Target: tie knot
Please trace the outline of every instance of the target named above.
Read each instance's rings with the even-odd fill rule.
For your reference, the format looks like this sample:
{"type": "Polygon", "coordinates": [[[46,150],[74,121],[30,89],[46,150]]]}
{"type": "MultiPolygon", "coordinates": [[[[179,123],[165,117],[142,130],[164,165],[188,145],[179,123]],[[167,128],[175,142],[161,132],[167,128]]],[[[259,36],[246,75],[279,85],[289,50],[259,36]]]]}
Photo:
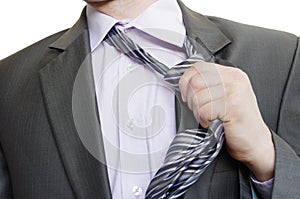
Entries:
{"type": "Polygon", "coordinates": [[[171,85],[177,90],[179,90],[179,81],[184,72],[190,67],[188,66],[184,66],[182,67],[174,67],[167,71],[167,72],[164,77],[164,80],[171,85]]]}

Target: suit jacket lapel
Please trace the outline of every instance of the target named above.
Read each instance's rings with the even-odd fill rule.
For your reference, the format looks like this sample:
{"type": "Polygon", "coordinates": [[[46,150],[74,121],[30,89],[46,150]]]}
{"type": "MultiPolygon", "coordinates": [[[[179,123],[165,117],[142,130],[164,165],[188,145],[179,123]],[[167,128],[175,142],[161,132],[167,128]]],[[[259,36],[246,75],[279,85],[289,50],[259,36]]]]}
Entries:
{"type": "Polygon", "coordinates": [[[89,56],[89,41],[85,15],[85,9],[80,19],[75,25],[50,46],[55,51],[61,52],[44,67],[40,71],[40,77],[43,95],[53,133],[71,185],[77,198],[111,198],[108,178],[105,164],[105,160],[99,123],[97,116],[97,112],[94,87],[92,72],[89,56]]]}
{"type": "Polygon", "coordinates": [[[197,43],[198,49],[203,55],[206,60],[213,56],[219,51],[231,43],[230,39],[212,22],[205,16],[195,12],[186,7],[180,0],[178,0],[178,3],[181,8],[183,15],[183,19],[186,29],[188,37],[193,39],[197,43]]]}

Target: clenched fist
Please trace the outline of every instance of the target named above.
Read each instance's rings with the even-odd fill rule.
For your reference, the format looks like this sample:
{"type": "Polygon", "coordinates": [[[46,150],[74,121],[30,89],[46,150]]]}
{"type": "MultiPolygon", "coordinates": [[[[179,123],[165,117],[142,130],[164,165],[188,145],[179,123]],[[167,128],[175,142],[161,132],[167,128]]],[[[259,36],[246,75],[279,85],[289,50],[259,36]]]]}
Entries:
{"type": "Polygon", "coordinates": [[[187,103],[189,107],[193,112],[196,119],[203,127],[208,127],[210,121],[217,118],[221,119],[224,123],[224,129],[226,145],[231,156],[235,159],[244,163],[252,172],[258,180],[263,181],[267,180],[273,177],[275,164],[275,150],[270,131],[264,122],[261,115],[257,104],[256,97],[254,93],[249,79],[246,73],[236,68],[224,66],[212,63],[198,62],[185,72],[180,80],[179,85],[183,100],[187,103]]]}

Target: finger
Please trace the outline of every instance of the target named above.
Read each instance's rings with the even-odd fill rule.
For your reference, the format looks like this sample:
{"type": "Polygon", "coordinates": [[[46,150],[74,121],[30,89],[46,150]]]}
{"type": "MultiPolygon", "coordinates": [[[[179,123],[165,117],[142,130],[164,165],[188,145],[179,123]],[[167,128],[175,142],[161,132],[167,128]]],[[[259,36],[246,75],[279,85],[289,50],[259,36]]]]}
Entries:
{"type": "Polygon", "coordinates": [[[191,78],[192,77],[197,74],[197,71],[193,68],[192,67],[188,69],[182,76],[179,81],[179,87],[181,94],[182,99],[185,103],[186,101],[186,95],[187,97],[186,93],[188,89],[189,85],[189,82],[191,78]]]}
{"type": "Polygon", "coordinates": [[[193,109],[193,112],[196,119],[201,125],[202,127],[206,128],[208,127],[210,122],[215,119],[218,118],[224,121],[226,116],[226,99],[222,98],[221,98],[214,101],[212,101],[198,108],[193,109]]]}
{"type": "Polygon", "coordinates": [[[199,91],[194,94],[191,101],[188,101],[188,103],[192,103],[188,105],[192,109],[201,107],[210,102],[215,101],[221,98],[225,98],[226,96],[225,90],[223,86],[224,85],[218,85],[209,88],[203,89],[199,91]]]}
{"type": "Polygon", "coordinates": [[[222,84],[222,79],[219,73],[218,67],[222,67],[221,66],[211,63],[199,62],[195,64],[189,69],[184,73],[179,82],[179,86],[182,96],[183,102],[187,102],[188,95],[188,91],[190,88],[195,89],[197,89],[190,93],[191,94],[196,92],[197,90],[205,88],[210,86],[214,86],[218,84],[222,84]]]}
{"type": "Polygon", "coordinates": [[[221,71],[223,71],[222,68],[224,68],[223,66],[212,63],[206,63],[204,64],[197,64],[193,65],[193,68],[198,72],[197,74],[201,75],[202,79],[208,87],[211,86],[217,85],[218,84],[222,84],[223,80],[223,76],[221,71]]]}
{"type": "Polygon", "coordinates": [[[215,73],[206,72],[203,74],[199,74],[201,73],[196,74],[190,78],[187,89],[187,91],[185,91],[186,101],[187,102],[190,109],[192,109],[194,95],[202,91],[203,90],[207,90],[205,91],[204,92],[204,96],[211,97],[209,93],[210,92],[212,92],[212,94],[219,94],[223,93],[224,94],[223,84],[221,80],[221,78],[216,77],[215,73]],[[215,88],[211,91],[208,91],[212,88],[215,88]]]}

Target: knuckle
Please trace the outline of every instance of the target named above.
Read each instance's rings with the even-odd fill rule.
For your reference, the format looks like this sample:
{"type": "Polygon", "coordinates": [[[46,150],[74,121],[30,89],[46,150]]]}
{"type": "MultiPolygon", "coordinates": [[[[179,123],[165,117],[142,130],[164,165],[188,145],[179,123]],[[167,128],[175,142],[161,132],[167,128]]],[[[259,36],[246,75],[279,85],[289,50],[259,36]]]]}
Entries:
{"type": "Polygon", "coordinates": [[[189,83],[192,88],[194,88],[198,86],[199,86],[200,82],[200,78],[199,75],[197,75],[193,76],[190,80],[189,83]]]}
{"type": "Polygon", "coordinates": [[[230,70],[230,74],[228,80],[224,85],[226,89],[227,90],[236,91],[240,92],[247,88],[250,83],[249,77],[248,76],[246,72],[242,71],[243,70],[236,68],[234,68],[230,70]]]}
{"type": "Polygon", "coordinates": [[[238,82],[247,82],[249,81],[249,77],[248,77],[247,73],[240,69],[236,68],[234,68],[232,75],[233,73],[233,79],[237,81],[238,82]]]}
{"type": "Polygon", "coordinates": [[[191,67],[191,69],[193,69],[197,71],[198,71],[201,66],[202,66],[202,62],[198,62],[194,63],[191,67]]]}

